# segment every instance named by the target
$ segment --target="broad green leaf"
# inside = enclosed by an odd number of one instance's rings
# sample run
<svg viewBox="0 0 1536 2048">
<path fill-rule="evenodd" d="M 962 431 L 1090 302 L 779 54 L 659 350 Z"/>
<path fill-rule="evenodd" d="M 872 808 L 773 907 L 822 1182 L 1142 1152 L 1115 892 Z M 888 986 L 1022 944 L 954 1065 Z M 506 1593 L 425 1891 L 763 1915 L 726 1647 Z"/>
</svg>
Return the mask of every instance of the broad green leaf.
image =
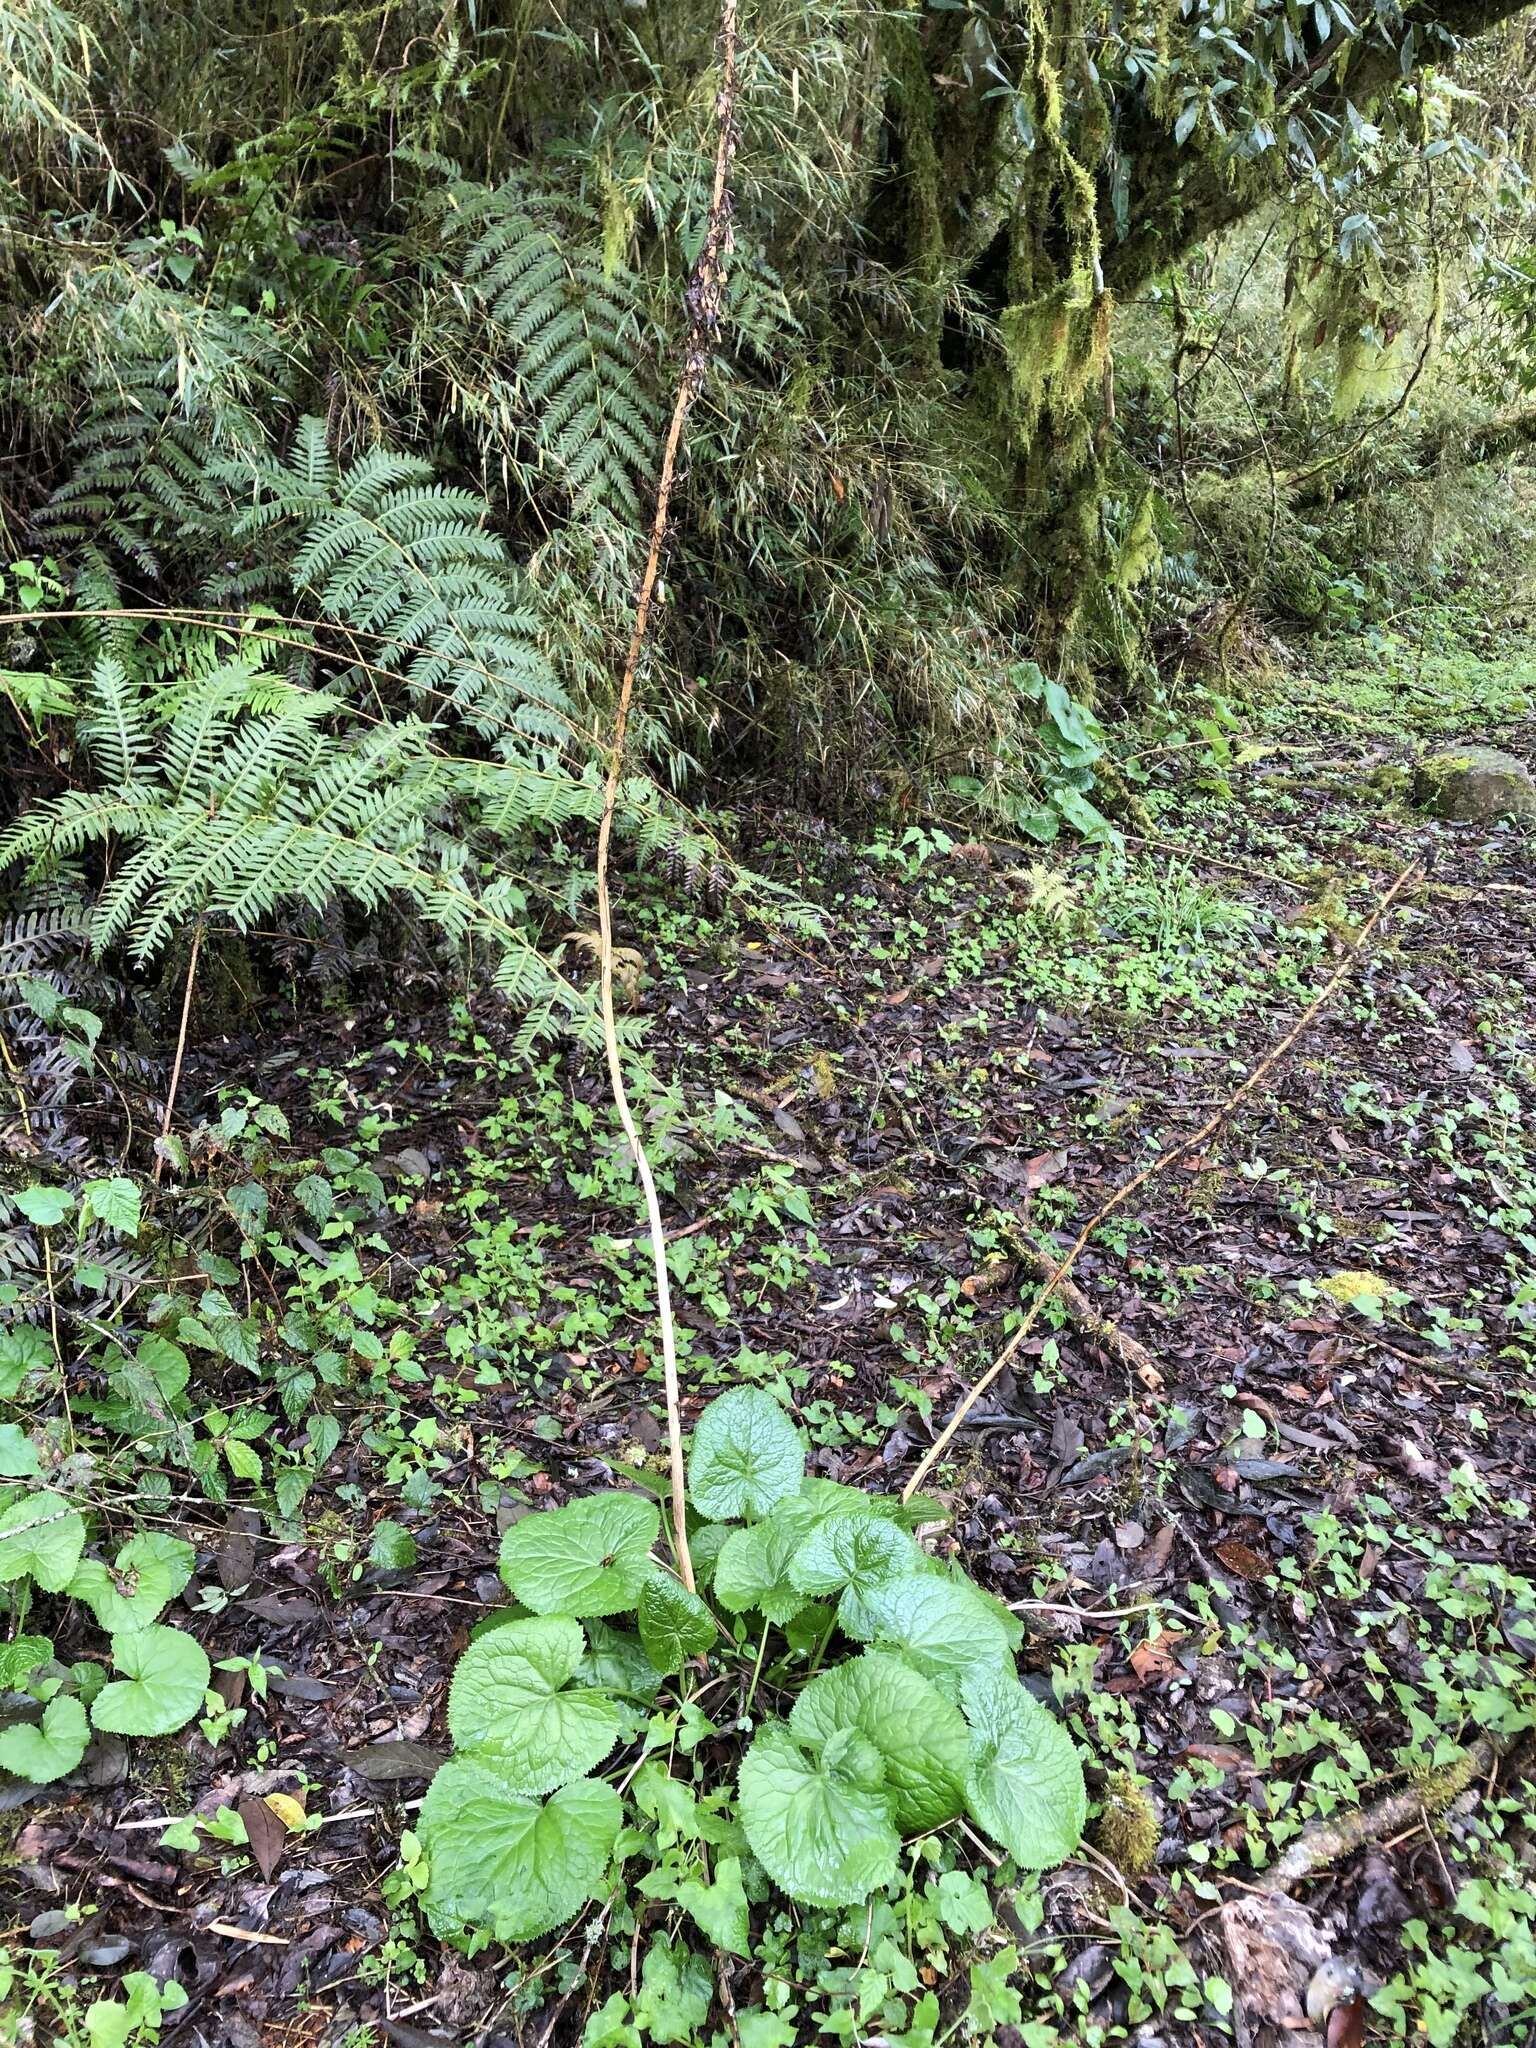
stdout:
<svg viewBox="0 0 1536 2048">
<path fill-rule="evenodd" d="M 189 1582 L 196 1561 L 192 1545 L 165 1533 L 146 1532 L 129 1540 L 119 1552 L 113 1568 L 97 1559 L 82 1559 L 67 1590 L 90 1607 L 99 1626 L 108 1634 L 125 1633 L 152 1623 Z"/>
<path fill-rule="evenodd" d="M 44 1709 L 40 1724 L 19 1723 L 0 1731 L 0 1768 L 36 1784 L 50 1783 L 78 1767 L 88 1746 L 89 1734 L 85 1708 L 71 1695 L 55 1697 Z"/>
<path fill-rule="evenodd" d="M 0 1478 L 15 1479 L 32 1479 L 40 1476 L 40 1463 L 37 1450 L 20 1426 L 14 1423 L 2 1423 L 0 1427 Z"/>
<path fill-rule="evenodd" d="M 529 1940 L 573 1918 L 601 1889 L 622 1817 L 622 1802 L 610 1786 L 584 1779 L 565 1786 L 543 1801 L 511 1792 L 492 1766 L 470 1758 L 453 1758 L 436 1773 L 423 1802 L 417 1828 L 429 1860 L 430 1877 L 425 1897 L 428 1920 L 439 1935 L 475 1928 L 504 1943 Z"/>
<path fill-rule="evenodd" d="M 810 1595 L 842 1594 L 838 1615 L 849 1633 L 862 1637 L 873 1633 L 873 1618 L 863 1603 L 865 1595 L 922 1571 L 926 1559 L 910 1535 L 893 1522 L 864 1515 L 835 1515 L 817 1524 L 789 1560 L 788 1573 L 793 1585 Z"/>
<path fill-rule="evenodd" d="M 880 1753 L 857 1731 L 840 1730 L 815 1750 L 804 1747 L 785 1723 L 769 1722 L 760 1729 L 740 1766 L 738 1776 L 740 1815 L 750 1846 L 770 1877 L 797 1902 L 828 1906 L 855 1904 L 896 1877 L 900 1839 L 892 1820 Z"/>
<path fill-rule="evenodd" d="M 95 1218 L 120 1235 L 136 1238 L 141 1225 L 140 1191 L 136 1182 L 124 1175 L 86 1181 L 81 1190 L 82 1220 Z"/>
<path fill-rule="evenodd" d="M 797 1496 L 808 1512 L 808 1524 L 833 1516 L 861 1516 L 894 1521 L 900 1518 L 900 1502 L 898 1496 L 873 1494 L 852 1486 L 817 1475 L 808 1475 L 803 1480 Z"/>
<path fill-rule="evenodd" d="M 715 1947 L 745 1958 L 751 1954 L 748 1903 L 743 1883 L 740 1858 L 729 1855 L 718 1860 L 713 1881 L 707 1885 L 696 1879 L 679 1880 L 674 1899 L 690 1914 L 708 1941 Z"/>
<path fill-rule="evenodd" d="M 409 1571 L 417 1563 L 417 1547 L 414 1536 L 401 1524 L 391 1519 L 386 1519 L 375 1525 L 369 1555 L 372 1565 L 389 1572 Z"/>
<path fill-rule="evenodd" d="M 1080 1842 L 1086 1816 L 1086 1795 L 1080 1758 L 1068 1730 L 1012 1677 L 985 1670 L 968 1675 L 961 1694 L 972 1732 L 971 1759 L 966 1781 L 967 1806 L 979 1825 L 1022 1866 L 1041 1869 L 1062 1862 Z"/>
<path fill-rule="evenodd" d="M 58 1592 L 68 1585 L 84 1548 L 85 1526 L 81 1515 L 58 1493 L 44 1490 L 15 1499 L 0 1515 L 0 1583 L 30 1576 L 43 1591 Z"/>
<path fill-rule="evenodd" d="M 587 1648 L 583 1631 L 572 1619 L 549 1616 L 514 1621 L 471 1644 L 459 1662 L 450 1690 L 447 1725 L 456 1745 L 492 1767 L 507 1790 L 537 1794 L 585 1774 L 608 1754 L 621 1734 L 621 1715 L 608 1696 L 590 1689 L 563 1690 Z"/>
<path fill-rule="evenodd" d="M 894 1654 L 871 1650 L 815 1676 L 796 1702 L 790 1717 L 790 1730 L 803 1741 L 821 1747 L 840 1729 L 857 1729 L 881 1754 L 895 1819 L 904 1834 L 937 1827 L 960 1812 L 965 1802 L 965 1779 L 970 1760 L 970 1737 L 960 1711 L 929 1682 Z"/>
<path fill-rule="evenodd" d="M 585 1625 L 588 1647 L 575 1676 L 581 1681 L 609 1694 L 648 1703 L 654 1699 L 661 1686 L 661 1677 L 635 1634 L 590 1617 Z"/>
<path fill-rule="evenodd" d="M 262 1478 L 263 1468 L 261 1456 L 249 1442 L 229 1436 L 224 1441 L 223 1446 L 225 1457 L 233 1474 L 237 1477 L 249 1481 L 258 1481 Z"/>
<path fill-rule="evenodd" d="M 105 1685 L 93 1704 L 92 1719 L 97 1729 L 129 1736 L 160 1736 L 178 1731 L 201 1709 L 211 1676 L 208 1657 L 194 1638 L 175 1628 L 154 1624 L 111 1637 L 112 1662 L 126 1677 Z"/>
<path fill-rule="evenodd" d="M 804 1474 L 805 1451 L 799 1431 L 769 1394 L 758 1388 L 737 1388 L 715 1399 L 701 1414 L 693 1434 L 688 1467 L 688 1492 L 696 1510 L 711 1521 L 761 1517 L 783 1499 L 798 1493 Z"/>
<path fill-rule="evenodd" d="M 916 1670 L 933 1680 L 948 1697 L 957 1700 L 962 1676 L 980 1666 L 1013 1674 L 1013 1655 L 1003 1623 L 975 1589 L 936 1574 L 901 1579 L 866 1593 L 860 1601 L 860 1619 L 876 1643 L 899 1649 Z"/>
<path fill-rule="evenodd" d="M 16 1192 L 13 1197 L 16 1205 L 29 1220 L 40 1228 L 54 1227 L 74 1212 L 75 1198 L 68 1190 L 41 1184 L 36 1184 Z"/>
<path fill-rule="evenodd" d="M 740 1826 L 719 1809 L 727 1795 L 724 1788 L 716 1789 L 707 1802 L 699 1800 L 690 1785 L 673 1776 L 665 1764 L 652 1757 L 642 1765 L 634 1780 L 633 1795 L 637 1811 L 656 1822 L 656 1843 L 664 1852 L 679 1841 L 699 1841 L 738 1852 L 746 1846 Z M 663 1893 L 648 1889 L 648 1896 L 672 1896 L 671 1892 Z"/>
<path fill-rule="evenodd" d="M 34 1671 L 51 1660 L 54 1653 L 53 1641 L 47 1637 L 23 1635 L 8 1643 L 0 1643 L 0 1692 L 23 1690 Z"/>
<path fill-rule="evenodd" d="M 805 1537 L 795 1518 L 776 1512 L 765 1520 L 734 1531 L 722 1549 L 715 1570 L 713 1590 L 717 1602 L 732 1613 L 755 1609 L 776 1625 L 783 1627 L 808 1604 L 809 1597 L 790 1581 L 789 1566 Z"/>
<path fill-rule="evenodd" d="M 154 1332 L 142 1338 L 135 1355 L 135 1362 L 151 1379 L 166 1402 L 174 1401 L 186 1388 L 190 1375 L 190 1367 L 185 1352 L 178 1345 Z"/>
<path fill-rule="evenodd" d="M 715 1977 L 710 1962 L 684 1945 L 676 1946 L 663 1935 L 652 1939 L 646 1953 L 634 2013 L 642 2038 L 660 2048 L 675 2048 L 698 2039 L 715 1996 Z"/>
<path fill-rule="evenodd" d="M 30 1372 L 51 1370 L 55 1362 L 51 1345 L 45 1332 L 35 1325 L 19 1322 L 0 1330 L 0 1398 L 11 1399 L 17 1394 Z"/>
<path fill-rule="evenodd" d="M 607 1492 L 579 1500 L 555 1510 L 531 1513 L 512 1525 L 503 1535 L 499 1563 L 501 1576 L 521 1603 L 538 1615 L 601 1616 L 633 1608 L 651 1567 L 650 1552 L 661 1530 L 657 1505 L 634 1494 Z"/>
<path fill-rule="evenodd" d="M 644 1584 L 639 1598 L 637 1618 L 640 1639 L 649 1658 L 660 1673 L 679 1672 L 690 1657 L 703 1653 L 717 1641 L 718 1631 L 709 1607 L 671 1575 L 655 1570 Z"/>
</svg>

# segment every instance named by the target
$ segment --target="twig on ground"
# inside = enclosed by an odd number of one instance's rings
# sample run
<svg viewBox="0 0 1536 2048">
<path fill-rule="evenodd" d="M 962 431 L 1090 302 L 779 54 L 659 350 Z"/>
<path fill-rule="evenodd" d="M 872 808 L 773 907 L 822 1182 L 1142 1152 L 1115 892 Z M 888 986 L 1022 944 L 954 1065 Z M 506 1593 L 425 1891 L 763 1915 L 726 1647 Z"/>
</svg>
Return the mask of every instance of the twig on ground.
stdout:
<svg viewBox="0 0 1536 2048">
<path fill-rule="evenodd" d="M 1423 1782 L 1396 1792 L 1368 1807 L 1355 1808 L 1312 1824 L 1298 1837 L 1260 1879 L 1260 1889 L 1273 1895 L 1333 1865 L 1357 1849 L 1396 1834 L 1407 1824 L 1425 1825 L 1430 1815 L 1441 1812 L 1486 1771 L 1495 1767 L 1510 1745 L 1508 1737 L 1486 1736 Z"/>
<path fill-rule="evenodd" d="M 157 1184 L 161 1179 L 185 1053 L 198 963 L 204 928 L 200 919 L 193 932 L 174 1060 L 167 1093 L 153 1168 L 153 1179 Z"/>
<path fill-rule="evenodd" d="M 685 357 L 663 453 L 649 543 L 616 708 L 598 836 L 596 863 L 602 1028 L 611 1092 L 643 1190 L 654 1261 L 670 1453 L 673 1544 L 682 1581 L 691 1593 L 695 1583 L 686 1529 L 681 1403 L 665 1237 L 654 1177 L 628 1098 L 617 1034 L 614 997 L 615 953 L 608 875 L 610 847 L 629 717 L 669 523 L 669 509 L 678 456 L 688 415 L 704 380 L 710 346 L 718 332 L 731 235 L 731 208 L 726 182 L 734 149 L 737 35 L 736 0 L 723 0 L 720 27 L 721 82 L 716 104 L 717 128 L 713 184 L 704 237 L 686 292 L 688 323 Z"/>
<path fill-rule="evenodd" d="M 1330 1001 L 1351 970 L 1369 936 L 1404 889 L 1422 873 L 1422 865 L 1417 859 L 1396 876 L 1350 943 L 1329 981 L 1274 1047 L 1249 1073 L 1223 1104 L 1193 1132 L 1173 1143 L 1111 1195 L 1084 1225 L 1056 1268 L 1055 1276 L 1038 1291 L 1015 1331 L 986 1372 L 973 1384 L 904 1487 L 902 1500 L 910 1500 L 964 1423 L 975 1404 L 1017 1354 L 1046 1303 L 1059 1293 L 1070 1271 L 1100 1225 L 1138 1191 L 1191 1150 L 1208 1140 L 1259 1086 Z"/>
<path fill-rule="evenodd" d="M 1149 1350 L 1096 1308 L 1075 1282 L 1059 1276 L 1057 1265 L 1042 1247 L 1009 1228 L 1005 1235 L 1020 1259 L 1033 1269 L 1039 1278 L 1053 1286 L 1056 1298 L 1061 1302 L 1072 1322 L 1137 1377 L 1143 1386 L 1153 1393 L 1161 1391 L 1165 1382 Z"/>
</svg>

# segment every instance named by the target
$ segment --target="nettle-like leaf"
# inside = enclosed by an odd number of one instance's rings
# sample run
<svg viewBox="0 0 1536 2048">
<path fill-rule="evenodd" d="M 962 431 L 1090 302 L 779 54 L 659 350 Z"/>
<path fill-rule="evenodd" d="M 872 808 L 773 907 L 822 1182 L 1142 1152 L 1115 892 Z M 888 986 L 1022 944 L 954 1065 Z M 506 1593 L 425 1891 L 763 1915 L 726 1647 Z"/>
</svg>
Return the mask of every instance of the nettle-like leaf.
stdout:
<svg viewBox="0 0 1536 2048">
<path fill-rule="evenodd" d="M 836 1513 L 816 1525 L 789 1560 L 788 1571 L 791 1583 L 804 1593 L 819 1596 L 840 1594 L 839 1618 L 847 1632 L 862 1638 L 874 1634 L 877 1622 L 865 1603 L 866 1596 L 917 1574 L 924 1568 L 925 1558 L 910 1535 L 891 1521 L 867 1515 Z"/>
<path fill-rule="evenodd" d="M 867 1591 L 859 1600 L 860 1613 L 874 1642 L 897 1649 L 916 1670 L 932 1680 L 947 1697 L 958 1700 L 963 1675 L 980 1667 L 1013 1676 L 1013 1647 L 1004 1621 L 977 1589 L 937 1574 L 922 1574 Z"/>
<path fill-rule="evenodd" d="M 627 1700 L 648 1703 L 659 1693 L 662 1677 L 635 1634 L 591 1618 L 586 1624 L 587 1650 L 575 1674 L 582 1683 Z"/>
<path fill-rule="evenodd" d="M 23 1635 L 8 1643 L 0 1643 L 0 1692 L 23 1690 L 34 1670 L 53 1659 L 54 1643 L 48 1637 Z"/>
<path fill-rule="evenodd" d="M 99 1625 L 107 1634 L 125 1633 L 151 1624 L 190 1581 L 196 1559 L 192 1545 L 162 1532 L 145 1532 L 129 1540 L 120 1550 L 112 1568 L 97 1559 L 82 1559 L 68 1586 L 68 1594 L 87 1603 Z"/>
<path fill-rule="evenodd" d="M 903 1833 L 923 1832 L 955 1817 L 965 1805 L 966 1775 L 971 1762 L 971 1737 L 960 1711 L 929 1682 L 895 1655 L 873 1650 L 821 1673 L 810 1682 L 792 1709 L 789 1725 L 793 1733 L 807 1744 L 822 1747 L 840 1730 L 855 1729 L 880 1752 L 894 1817 Z"/>
<path fill-rule="evenodd" d="M 713 1591 L 718 1604 L 733 1613 L 755 1609 L 776 1626 L 785 1627 L 809 1602 L 809 1597 L 791 1581 L 790 1566 L 805 1537 L 804 1522 L 791 1511 L 795 1503 L 787 1503 L 763 1520 L 733 1532 L 722 1549 L 715 1568 Z"/>
<path fill-rule="evenodd" d="M 450 1692 L 447 1721 L 454 1743 L 494 1769 L 505 1788 L 522 1794 L 539 1794 L 585 1774 L 606 1756 L 620 1736 L 622 1722 L 617 1706 L 603 1693 L 589 1689 L 564 1690 L 586 1651 L 585 1635 L 575 1620 L 549 1616 L 514 1621 L 471 1644 L 459 1663 Z"/>
<path fill-rule="evenodd" d="M 21 1723 L 0 1731 L 0 1768 L 35 1784 L 50 1783 L 74 1770 L 81 1763 L 90 1739 L 85 1709 L 74 1696 L 62 1695 L 47 1703 L 39 1724 Z"/>
<path fill-rule="evenodd" d="M 574 1917 L 601 1889 L 622 1817 L 622 1802 L 610 1786 L 584 1779 L 565 1785 L 543 1801 L 511 1791 L 493 1766 L 474 1758 L 454 1758 L 437 1770 L 423 1802 L 417 1826 L 430 1864 L 425 1902 L 429 1922 L 440 1936 L 466 1928 L 482 1929 L 501 1942 L 529 1940 Z"/>
<path fill-rule="evenodd" d="M 56 1695 L 44 1708 L 39 1722 L 16 1723 L 0 1732 L 0 1769 L 38 1784 L 49 1783 L 77 1769 L 91 1740 L 85 1705 L 73 1693 Z"/>
<path fill-rule="evenodd" d="M 0 1478 L 29 1480 L 39 1478 L 41 1469 L 39 1456 L 35 1446 L 17 1423 L 0 1423 Z"/>
<path fill-rule="evenodd" d="M 637 1615 L 639 1635 L 648 1658 L 660 1673 L 679 1672 L 688 1659 L 710 1649 L 719 1635 L 712 1614 L 705 1603 L 673 1577 L 655 1569 L 640 1592 Z"/>
<path fill-rule="evenodd" d="M 651 1567 L 650 1552 L 660 1532 L 660 1512 L 654 1503 L 631 1493 L 607 1492 L 581 1499 L 555 1510 L 529 1514 L 508 1528 L 501 1542 L 499 1573 L 521 1603 L 539 1615 L 602 1616 L 633 1608 Z"/>
<path fill-rule="evenodd" d="M 838 1730 L 816 1749 L 802 1744 L 786 1723 L 770 1721 L 759 1730 L 738 1771 L 740 1811 L 748 1842 L 770 1877 L 795 1900 L 821 1906 L 853 1905 L 895 1878 L 900 1845 L 879 1751 L 857 1730 Z"/>
<path fill-rule="evenodd" d="M 756 1519 L 799 1490 L 804 1474 L 805 1448 L 798 1430 L 770 1395 L 758 1388 L 738 1388 L 719 1397 L 702 1411 L 693 1434 L 688 1467 L 688 1491 L 695 1508 L 709 1520 Z"/>
<path fill-rule="evenodd" d="M 30 1577 L 41 1590 L 61 1592 L 69 1583 L 82 1554 L 86 1531 L 82 1517 L 61 1494 L 44 1489 L 13 1499 L 0 1516 L 0 1583 Z"/>
<path fill-rule="evenodd" d="M 972 1729 L 971 1756 L 966 1778 L 966 1801 L 973 1818 L 1023 1866 L 1040 1869 L 1061 1862 L 1079 1844 L 1086 1818 L 1086 1794 L 1081 1763 L 1069 1731 L 1013 1677 L 982 1669 L 969 1675 L 962 1686 L 962 1701 Z"/>
<path fill-rule="evenodd" d="M 154 1624 L 112 1636 L 112 1661 L 125 1678 L 105 1684 L 94 1703 L 91 1717 L 97 1729 L 129 1736 L 161 1736 L 181 1729 L 201 1708 L 211 1675 L 207 1654 L 192 1637 L 175 1628 Z"/>
<path fill-rule="evenodd" d="M 17 1394 L 30 1373 L 50 1370 L 54 1365 L 54 1355 L 46 1333 L 35 1325 L 17 1322 L 0 1331 L 0 1399 L 10 1399 Z"/>
</svg>

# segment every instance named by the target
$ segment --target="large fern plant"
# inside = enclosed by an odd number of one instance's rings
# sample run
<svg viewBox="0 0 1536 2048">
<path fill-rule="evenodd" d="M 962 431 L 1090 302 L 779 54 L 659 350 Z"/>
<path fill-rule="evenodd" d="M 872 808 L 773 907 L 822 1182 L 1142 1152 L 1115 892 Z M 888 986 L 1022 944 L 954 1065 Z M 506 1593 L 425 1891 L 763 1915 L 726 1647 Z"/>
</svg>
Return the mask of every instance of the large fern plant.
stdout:
<svg viewBox="0 0 1536 2048">
<path fill-rule="evenodd" d="M 289 462 L 225 460 L 215 470 L 230 492 L 254 501 L 230 523 L 236 547 L 258 544 L 273 562 L 273 581 L 285 583 L 301 611 L 338 627 L 350 655 L 331 687 L 347 691 L 400 683 L 428 716 L 455 713 L 489 738 L 563 743 L 573 735 L 571 706 L 540 646 L 540 624 L 506 544 L 489 529 L 487 504 L 476 492 L 437 483 L 429 461 L 380 449 L 343 468 L 329 449 L 323 420 L 302 419 Z"/>
<path fill-rule="evenodd" d="M 442 728 L 416 718 L 361 720 L 330 693 L 294 684 L 263 665 L 260 639 L 232 651 L 229 635 L 210 631 L 178 636 L 179 665 L 167 676 L 160 644 L 144 637 L 116 636 L 79 688 L 78 730 L 93 782 L 32 806 L 0 840 L 0 871 L 22 867 L 34 882 L 109 848 L 106 878 L 88 913 L 87 933 L 97 953 L 120 947 L 141 964 L 199 918 L 251 931 L 299 908 L 320 909 L 339 896 L 372 910 L 389 902 L 412 907 L 455 945 L 478 947 L 496 985 L 524 1012 L 527 1041 L 564 1024 L 588 1030 L 590 1005 L 534 944 L 522 885 L 478 878 L 484 856 L 528 844 L 536 833 L 595 818 L 601 802 L 597 782 L 523 760 L 469 761 L 444 751 Z"/>
<path fill-rule="evenodd" d="M 455 321 L 456 363 L 437 362 L 465 415 L 517 488 L 580 519 L 603 514 L 633 526 L 641 522 L 640 488 L 654 475 L 659 449 L 660 406 L 647 373 L 649 327 L 643 283 L 606 239 L 589 206 L 573 201 L 552 184 L 519 170 L 494 188 L 467 180 L 446 159 L 416 158 L 433 175 L 420 208 L 427 238 L 420 353 L 440 356 L 443 317 Z"/>
</svg>

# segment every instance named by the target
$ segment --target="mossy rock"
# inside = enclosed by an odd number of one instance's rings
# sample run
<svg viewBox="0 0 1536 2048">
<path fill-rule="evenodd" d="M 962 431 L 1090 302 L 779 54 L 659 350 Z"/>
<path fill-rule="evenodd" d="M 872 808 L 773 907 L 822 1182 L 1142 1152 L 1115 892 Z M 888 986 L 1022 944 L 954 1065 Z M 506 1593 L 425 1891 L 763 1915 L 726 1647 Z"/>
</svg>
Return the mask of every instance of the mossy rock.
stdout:
<svg viewBox="0 0 1536 2048">
<path fill-rule="evenodd" d="M 1416 804 L 1445 820 L 1463 822 L 1486 822 L 1505 816 L 1527 819 L 1536 818 L 1536 785 L 1527 766 L 1515 756 L 1490 747 L 1472 746 L 1429 755 L 1418 766 L 1413 787 Z"/>
</svg>

